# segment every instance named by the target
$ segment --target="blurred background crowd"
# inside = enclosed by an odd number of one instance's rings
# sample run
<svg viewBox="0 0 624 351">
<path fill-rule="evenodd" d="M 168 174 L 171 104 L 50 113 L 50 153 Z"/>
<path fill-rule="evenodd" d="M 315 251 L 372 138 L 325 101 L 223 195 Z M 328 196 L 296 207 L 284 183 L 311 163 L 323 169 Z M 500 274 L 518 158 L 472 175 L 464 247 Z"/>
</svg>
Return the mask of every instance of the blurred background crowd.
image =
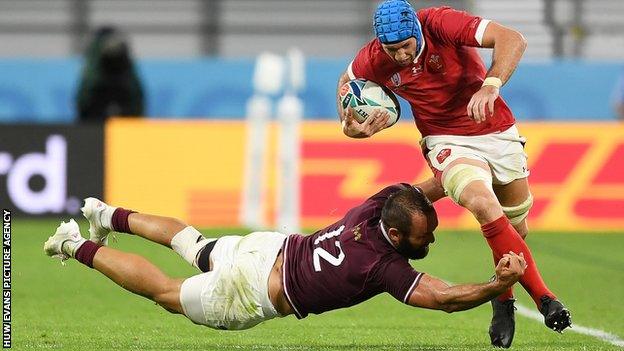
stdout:
<svg viewBox="0 0 624 351">
<path fill-rule="evenodd" d="M 306 56 L 307 85 L 302 94 L 306 118 L 334 119 L 334 82 L 356 51 L 372 37 L 371 14 L 378 2 L 374 0 L 291 0 L 0 0 L 0 122 L 70 122 L 80 119 L 98 119 L 105 115 L 140 115 L 169 118 L 242 118 L 245 113 L 244 104 L 251 94 L 254 57 L 266 51 L 282 54 L 290 47 L 298 47 Z M 611 120 L 624 115 L 624 2 L 617 0 L 453 0 L 445 1 L 413 0 L 415 8 L 445 5 L 466 10 L 517 29 L 525 35 L 529 44 L 519 70 L 502 92 L 518 118 L 528 120 Z M 124 87 L 112 92 L 110 84 Z M 490 54 L 484 51 L 484 60 L 489 60 Z"/>
</svg>

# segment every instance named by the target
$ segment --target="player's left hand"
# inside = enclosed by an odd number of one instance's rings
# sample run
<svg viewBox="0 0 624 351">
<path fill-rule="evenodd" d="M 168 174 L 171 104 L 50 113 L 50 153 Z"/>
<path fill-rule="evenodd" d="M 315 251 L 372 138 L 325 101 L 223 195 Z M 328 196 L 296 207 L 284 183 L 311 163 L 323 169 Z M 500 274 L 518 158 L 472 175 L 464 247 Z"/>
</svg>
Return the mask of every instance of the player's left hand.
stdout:
<svg viewBox="0 0 624 351">
<path fill-rule="evenodd" d="M 494 112 L 494 103 L 499 95 L 499 88 L 487 84 L 474 94 L 467 106 L 467 113 L 469 117 L 473 119 L 477 124 L 485 121 L 487 116 L 492 116 Z"/>
</svg>

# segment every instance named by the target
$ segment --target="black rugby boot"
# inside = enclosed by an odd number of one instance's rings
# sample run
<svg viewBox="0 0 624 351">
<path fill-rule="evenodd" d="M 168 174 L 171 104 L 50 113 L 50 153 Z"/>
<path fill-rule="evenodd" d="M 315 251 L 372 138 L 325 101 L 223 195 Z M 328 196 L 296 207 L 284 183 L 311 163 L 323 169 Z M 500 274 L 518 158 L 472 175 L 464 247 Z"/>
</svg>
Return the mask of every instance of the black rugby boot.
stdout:
<svg viewBox="0 0 624 351">
<path fill-rule="evenodd" d="M 489 333 L 492 345 L 501 348 L 509 348 L 511 345 L 514 337 L 515 329 L 515 309 L 514 305 L 515 299 L 510 299 L 502 302 L 495 298 L 491 300 L 493 312 Z"/>
<path fill-rule="evenodd" d="M 548 296 L 542 296 L 540 300 L 541 302 L 540 312 L 544 317 L 544 322 L 547 327 L 557 332 L 561 333 L 565 329 L 571 326 L 571 315 L 569 310 L 565 308 L 561 302 L 557 300 L 555 300 Z"/>
</svg>

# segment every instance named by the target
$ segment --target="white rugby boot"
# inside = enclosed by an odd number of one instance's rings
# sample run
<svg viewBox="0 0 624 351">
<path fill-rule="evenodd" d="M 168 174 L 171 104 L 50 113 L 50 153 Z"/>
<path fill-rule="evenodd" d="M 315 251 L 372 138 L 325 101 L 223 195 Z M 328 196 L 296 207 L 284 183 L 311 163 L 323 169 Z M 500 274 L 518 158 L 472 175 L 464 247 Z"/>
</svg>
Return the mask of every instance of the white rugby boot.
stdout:
<svg viewBox="0 0 624 351">
<path fill-rule="evenodd" d="M 69 258 L 74 256 L 79 247 L 87 240 L 81 236 L 78 224 L 71 218 L 68 223 L 63 222 L 58 226 L 54 235 L 50 236 L 44 245 L 44 251 L 49 257 L 60 258 L 62 263 Z"/>
<path fill-rule="evenodd" d="M 89 223 L 89 233 L 90 235 L 89 240 L 102 245 L 107 245 L 108 241 L 108 234 L 112 231 L 111 224 L 111 220 L 113 213 L 117 208 L 108 205 L 102 201 L 92 197 L 84 199 L 84 205 L 81 209 L 82 213 Z"/>
</svg>

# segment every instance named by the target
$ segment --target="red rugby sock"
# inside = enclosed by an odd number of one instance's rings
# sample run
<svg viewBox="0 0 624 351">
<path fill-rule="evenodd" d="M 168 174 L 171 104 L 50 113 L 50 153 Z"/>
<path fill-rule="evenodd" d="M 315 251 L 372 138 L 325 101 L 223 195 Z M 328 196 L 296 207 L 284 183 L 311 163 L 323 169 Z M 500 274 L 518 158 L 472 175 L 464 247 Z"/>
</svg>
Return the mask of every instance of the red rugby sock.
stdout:
<svg viewBox="0 0 624 351">
<path fill-rule="evenodd" d="M 535 262 L 528 247 L 522 238 L 513 227 L 505 215 L 492 222 L 484 225 L 481 228 L 484 235 L 495 256 L 499 258 L 510 251 L 512 251 L 517 254 L 523 253 L 527 264 L 527 267 L 524 274 L 520 280 L 520 282 L 539 308 L 541 304 L 540 298 L 545 295 L 549 296 L 554 299 L 556 299 L 555 295 L 548 289 L 542 279 Z"/>
<path fill-rule="evenodd" d="M 123 233 L 134 234 L 130 230 L 128 222 L 128 216 L 132 213 L 136 213 L 136 211 L 128 210 L 120 207 L 115 209 L 112 216 L 111 221 L 112 230 Z"/>
</svg>

